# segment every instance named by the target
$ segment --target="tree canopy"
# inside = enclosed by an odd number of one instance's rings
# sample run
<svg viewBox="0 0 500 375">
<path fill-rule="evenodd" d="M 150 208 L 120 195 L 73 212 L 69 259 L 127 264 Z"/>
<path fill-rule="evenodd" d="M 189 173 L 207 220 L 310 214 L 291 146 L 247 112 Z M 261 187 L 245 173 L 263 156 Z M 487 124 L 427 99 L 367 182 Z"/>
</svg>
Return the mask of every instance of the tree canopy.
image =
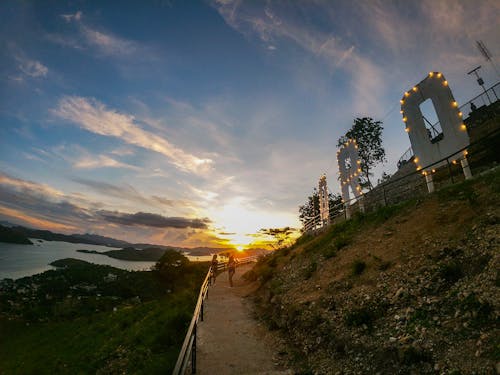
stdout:
<svg viewBox="0 0 500 375">
<path fill-rule="evenodd" d="M 385 157 L 385 150 L 382 146 L 382 135 L 383 127 L 381 121 L 374 121 L 371 117 L 355 118 L 351 129 L 343 136 L 339 138 L 337 147 L 340 147 L 346 143 L 349 139 L 355 139 L 358 146 L 358 152 L 361 162 L 360 167 L 362 171 L 360 175 L 360 182 L 361 186 L 371 188 L 370 176 L 374 175 L 370 171 L 375 165 L 386 160 Z"/>
</svg>

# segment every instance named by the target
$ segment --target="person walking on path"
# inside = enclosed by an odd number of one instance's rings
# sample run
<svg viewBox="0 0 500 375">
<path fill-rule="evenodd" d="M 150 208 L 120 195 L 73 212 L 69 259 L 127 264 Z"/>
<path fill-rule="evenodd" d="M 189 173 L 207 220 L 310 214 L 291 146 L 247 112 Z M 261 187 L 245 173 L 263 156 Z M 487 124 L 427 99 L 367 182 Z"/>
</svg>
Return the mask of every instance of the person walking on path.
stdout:
<svg viewBox="0 0 500 375">
<path fill-rule="evenodd" d="M 236 261 L 233 254 L 232 253 L 229 257 L 228 264 L 228 274 L 230 287 L 233 287 L 233 281 L 232 279 L 235 273 L 236 263 Z"/>
<path fill-rule="evenodd" d="M 210 274 L 211 279 L 211 283 L 215 284 L 215 282 L 217 275 L 218 267 L 218 263 L 217 254 L 214 254 L 211 263 L 211 276 Z"/>
</svg>

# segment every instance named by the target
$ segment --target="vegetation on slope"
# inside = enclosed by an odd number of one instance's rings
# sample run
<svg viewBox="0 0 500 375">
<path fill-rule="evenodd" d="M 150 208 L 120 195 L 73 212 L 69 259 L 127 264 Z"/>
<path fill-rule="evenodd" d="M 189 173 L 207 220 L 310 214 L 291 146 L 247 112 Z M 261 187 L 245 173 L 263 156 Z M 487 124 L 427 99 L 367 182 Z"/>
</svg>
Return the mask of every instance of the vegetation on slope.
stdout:
<svg viewBox="0 0 500 375">
<path fill-rule="evenodd" d="M 33 243 L 24 234 L 17 232 L 11 228 L 0 225 L 0 242 L 19 244 L 28 244 L 32 245 Z"/>
<path fill-rule="evenodd" d="M 301 371 L 324 374 L 409 373 L 495 373 L 495 365 L 500 359 L 500 335 L 498 321 L 500 306 L 499 201 L 500 174 L 498 170 L 481 177 L 446 188 L 424 199 L 382 209 L 333 226 L 319 236 L 303 235 L 292 248 L 285 248 L 261 260 L 247 276 L 260 282 L 260 287 L 255 296 L 257 311 L 272 329 L 278 329 L 288 346 L 285 357 Z"/>
<path fill-rule="evenodd" d="M 48 271 L 41 274 L 16 280 L 7 279 L 0 282 L 0 366 L 2 374 L 24 374 L 127 373 L 150 374 L 170 372 L 174 365 L 194 308 L 199 286 L 209 266 L 205 263 L 190 263 L 185 257 L 174 251 L 167 251 L 152 272 L 130 272 L 107 266 L 96 265 L 73 259 L 66 259 L 54 262 L 61 269 Z"/>
</svg>

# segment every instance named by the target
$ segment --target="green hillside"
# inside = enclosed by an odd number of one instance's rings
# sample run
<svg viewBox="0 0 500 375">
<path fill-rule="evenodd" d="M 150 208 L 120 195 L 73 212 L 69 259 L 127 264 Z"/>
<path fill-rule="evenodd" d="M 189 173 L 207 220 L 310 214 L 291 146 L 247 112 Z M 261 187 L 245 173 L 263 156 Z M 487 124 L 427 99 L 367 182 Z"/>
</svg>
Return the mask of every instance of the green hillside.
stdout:
<svg viewBox="0 0 500 375">
<path fill-rule="evenodd" d="M 60 269 L 16 280 L 5 279 L 0 284 L 0 372 L 4 374 L 136 374 L 168 374 L 174 365 L 195 305 L 199 287 L 208 267 L 206 263 L 190 263 L 185 257 L 173 251 L 166 254 L 154 272 L 131 272 L 71 259 L 54 262 Z"/>
</svg>

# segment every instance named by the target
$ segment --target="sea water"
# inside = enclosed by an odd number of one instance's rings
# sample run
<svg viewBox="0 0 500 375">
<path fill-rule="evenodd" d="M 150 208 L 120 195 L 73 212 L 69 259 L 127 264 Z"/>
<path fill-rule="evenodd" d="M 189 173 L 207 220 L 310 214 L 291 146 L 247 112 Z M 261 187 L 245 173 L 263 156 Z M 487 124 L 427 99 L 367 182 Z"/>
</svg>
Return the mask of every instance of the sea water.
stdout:
<svg viewBox="0 0 500 375">
<path fill-rule="evenodd" d="M 148 270 L 156 263 L 151 261 L 128 261 L 111 258 L 105 255 L 82 253 L 76 250 L 94 250 L 100 252 L 119 249 L 117 248 L 95 245 L 79 244 L 57 241 L 47 241 L 36 239 L 30 239 L 35 245 L 25 245 L 4 243 L 0 243 L 0 280 L 6 278 L 11 278 L 15 279 L 40 273 L 55 268 L 48 264 L 58 259 L 69 258 L 74 258 L 97 264 L 108 265 L 118 268 L 128 270 Z"/>
</svg>

